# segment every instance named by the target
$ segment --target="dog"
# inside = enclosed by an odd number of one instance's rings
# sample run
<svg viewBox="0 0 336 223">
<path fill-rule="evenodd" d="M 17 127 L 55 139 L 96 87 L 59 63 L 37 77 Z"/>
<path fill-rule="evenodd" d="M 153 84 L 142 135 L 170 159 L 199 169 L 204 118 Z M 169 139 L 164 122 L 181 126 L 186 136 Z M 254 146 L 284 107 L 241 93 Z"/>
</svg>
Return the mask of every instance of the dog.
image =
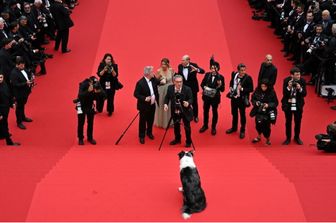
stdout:
<svg viewBox="0 0 336 223">
<path fill-rule="evenodd" d="M 192 213 L 202 212 L 206 207 L 206 199 L 205 194 L 201 186 L 200 177 L 193 159 L 194 155 L 192 151 L 182 151 L 178 154 L 180 162 L 180 177 L 182 185 L 178 190 L 183 193 L 183 199 L 182 216 L 185 220 L 191 217 Z"/>
</svg>

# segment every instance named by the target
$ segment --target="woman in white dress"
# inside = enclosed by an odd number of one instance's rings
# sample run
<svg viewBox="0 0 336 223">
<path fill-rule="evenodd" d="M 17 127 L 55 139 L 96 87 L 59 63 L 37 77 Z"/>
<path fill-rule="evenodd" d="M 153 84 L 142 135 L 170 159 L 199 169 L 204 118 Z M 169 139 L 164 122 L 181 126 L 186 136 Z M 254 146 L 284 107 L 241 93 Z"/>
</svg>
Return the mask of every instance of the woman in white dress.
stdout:
<svg viewBox="0 0 336 223">
<path fill-rule="evenodd" d="M 171 115 L 170 106 L 169 104 L 169 109 L 166 113 L 163 108 L 164 100 L 164 99 L 166 95 L 168 86 L 172 84 L 172 80 L 174 73 L 173 69 L 171 68 L 169 63 L 169 59 L 165 58 L 164 57 L 161 61 L 161 65 L 156 74 L 155 73 L 156 78 L 160 81 L 160 85 L 158 86 L 159 98 L 159 105 L 157 105 L 155 115 L 154 125 L 161 128 L 166 128 L 170 119 Z"/>
</svg>

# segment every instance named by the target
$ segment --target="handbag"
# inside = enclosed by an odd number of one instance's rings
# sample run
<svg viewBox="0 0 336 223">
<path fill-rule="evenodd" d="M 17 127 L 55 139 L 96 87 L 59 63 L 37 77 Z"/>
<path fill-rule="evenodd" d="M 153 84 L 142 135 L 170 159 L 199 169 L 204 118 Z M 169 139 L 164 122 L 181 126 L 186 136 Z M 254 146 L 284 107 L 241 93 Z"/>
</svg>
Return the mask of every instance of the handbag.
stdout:
<svg viewBox="0 0 336 223">
<path fill-rule="evenodd" d="M 117 79 L 115 83 L 115 89 L 118 90 L 122 89 L 123 88 L 123 84 Z"/>
<path fill-rule="evenodd" d="M 214 98 L 217 92 L 217 91 L 216 89 L 205 86 L 204 85 L 203 95 L 211 98 Z"/>
<path fill-rule="evenodd" d="M 250 107 L 251 105 L 249 99 L 250 98 L 246 95 L 244 96 L 243 97 L 243 102 L 245 107 Z"/>
</svg>

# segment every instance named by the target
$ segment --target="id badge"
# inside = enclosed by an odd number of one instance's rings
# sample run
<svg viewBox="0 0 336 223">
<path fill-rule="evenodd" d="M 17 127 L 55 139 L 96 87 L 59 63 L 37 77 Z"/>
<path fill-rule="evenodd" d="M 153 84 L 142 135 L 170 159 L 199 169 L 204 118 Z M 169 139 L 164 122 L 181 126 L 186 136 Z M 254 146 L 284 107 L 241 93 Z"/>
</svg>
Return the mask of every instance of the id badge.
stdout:
<svg viewBox="0 0 336 223">
<path fill-rule="evenodd" d="M 105 83 L 105 89 L 111 89 L 111 82 L 107 81 Z"/>
</svg>

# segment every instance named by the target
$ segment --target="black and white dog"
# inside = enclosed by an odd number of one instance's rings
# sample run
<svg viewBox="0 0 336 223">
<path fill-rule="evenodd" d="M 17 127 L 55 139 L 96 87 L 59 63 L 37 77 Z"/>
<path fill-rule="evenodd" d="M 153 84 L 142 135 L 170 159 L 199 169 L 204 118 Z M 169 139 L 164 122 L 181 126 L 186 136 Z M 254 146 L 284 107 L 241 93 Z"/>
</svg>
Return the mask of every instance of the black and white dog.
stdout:
<svg viewBox="0 0 336 223">
<path fill-rule="evenodd" d="M 202 188 L 201 189 L 201 184 L 200 177 L 193 159 L 193 151 L 186 152 L 188 151 L 182 151 L 178 154 L 180 161 L 180 177 L 182 185 L 179 189 L 183 194 L 183 198 L 182 217 L 186 219 L 190 218 L 192 213 L 202 212 L 206 207 L 206 200 L 204 192 Z"/>
</svg>

